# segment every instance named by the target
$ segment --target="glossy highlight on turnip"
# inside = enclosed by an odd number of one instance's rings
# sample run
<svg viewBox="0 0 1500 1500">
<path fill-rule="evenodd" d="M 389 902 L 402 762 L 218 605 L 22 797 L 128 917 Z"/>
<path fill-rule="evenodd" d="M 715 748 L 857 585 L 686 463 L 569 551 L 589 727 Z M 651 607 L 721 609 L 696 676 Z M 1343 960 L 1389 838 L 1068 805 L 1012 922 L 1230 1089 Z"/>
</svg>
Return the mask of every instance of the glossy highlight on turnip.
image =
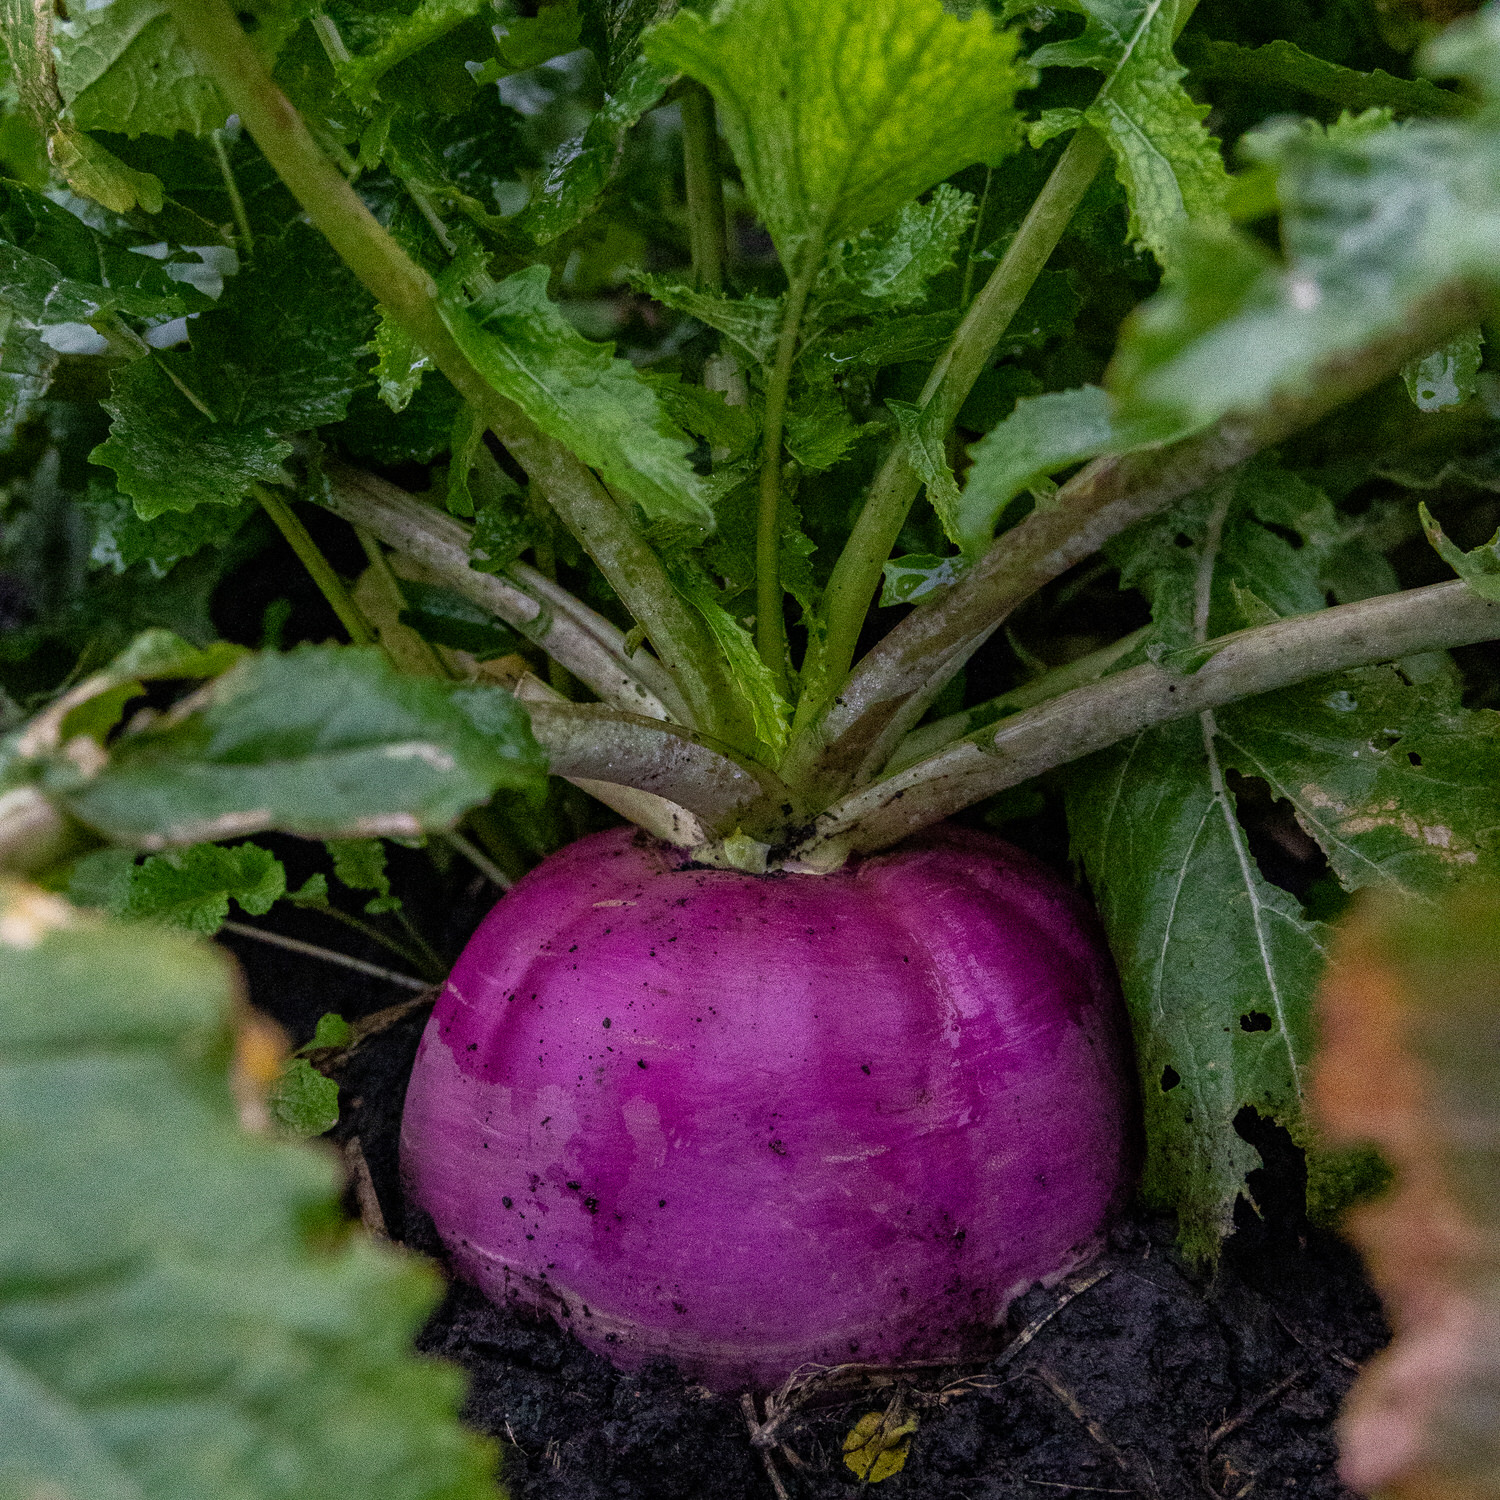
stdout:
<svg viewBox="0 0 1500 1500">
<path fill-rule="evenodd" d="M 829 875 L 760 876 L 682 866 L 681 855 L 628 828 L 591 836 L 552 856 L 504 897 L 474 935 L 441 995 L 420 1047 L 405 1107 L 401 1147 L 408 1195 L 430 1214 L 459 1271 L 497 1300 L 514 1297 L 549 1310 L 585 1342 L 629 1368 L 663 1354 L 717 1391 L 772 1386 L 802 1362 L 896 1362 L 954 1357 L 982 1345 L 1012 1297 L 1036 1280 L 1059 1276 L 1087 1254 L 1127 1184 L 1133 1156 L 1133 1096 L 1115 979 L 1086 909 L 1047 870 L 988 835 L 945 828 Z"/>
</svg>

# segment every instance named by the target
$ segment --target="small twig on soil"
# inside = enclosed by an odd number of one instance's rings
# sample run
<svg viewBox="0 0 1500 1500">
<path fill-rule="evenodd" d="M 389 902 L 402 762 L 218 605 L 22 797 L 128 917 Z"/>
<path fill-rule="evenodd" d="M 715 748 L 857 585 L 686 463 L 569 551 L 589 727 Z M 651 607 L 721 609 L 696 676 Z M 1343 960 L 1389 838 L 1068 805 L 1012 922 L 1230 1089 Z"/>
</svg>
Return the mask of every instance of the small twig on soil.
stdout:
<svg viewBox="0 0 1500 1500">
<path fill-rule="evenodd" d="M 1101 1493 L 1119 1495 L 1136 1493 L 1129 1489 L 1097 1487 L 1035 1479 L 1022 1475 L 1023 1482 L 1035 1486 L 1056 1488 L 1074 1491 L 1093 1493 Z"/>
<path fill-rule="evenodd" d="M 1110 1275 L 1113 1267 L 1105 1267 L 1080 1282 L 1065 1283 L 1066 1292 L 1048 1311 L 1035 1317 L 1000 1354 L 993 1364 L 996 1371 L 1005 1367 L 1032 1341 L 1045 1325 L 1073 1300 Z"/>
<path fill-rule="evenodd" d="M 1306 1366 L 1299 1368 L 1256 1398 L 1237 1415 L 1223 1423 L 1209 1435 L 1205 1447 L 1205 1456 L 1212 1453 L 1223 1440 L 1255 1417 L 1261 1411 L 1305 1375 Z"/>
<path fill-rule="evenodd" d="M 1294 1341 L 1301 1346 L 1323 1354 L 1334 1360 L 1355 1373 L 1360 1371 L 1361 1365 L 1333 1345 L 1308 1333 L 1288 1320 L 1279 1312 L 1273 1312 L 1276 1320 Z"/>
<path fill-rule="evenodd" d="M 353 1187 L 361 1221 L 373 1239 L 388 1242 L 390 1236 L 361 1144 L 357 1135 L 349 1138 L 343 1145 L 343 1156 Z"/>
<path fill-rule="evenodd" d="M 763 1427 L 757 1415 L 754 1395 L 748 1391 L 742 1394 L 740 1403 L 752 1444 L 760 1453 L 769 1478 L 778 1500 L 791 1500 L 775 1465 L 771 1450 L 759 1441 L 763 1432 Z"/>
<path fill-rule="evenodd" d="M 1071 1391 L 1046 1367 L 1037 1365 L 1032 1372 L 1057 1398 L 1097 1444 L 1109 1454 L 1124 1474 L 1132 1480 L 1133 1486 L 1137 1492 L 1159 1500 L 1159 1493 L 1154 1478 L 1141 1462 L 1114 1444 L 1097 1421 L 1088 1414 Z"/>
<path fill-rule="evenodd" d="M 431 987 L 430 982 L 393 971 L 374 964 L 303 941 L 234 921 L 224 921 L 221 930 L 347 968 L 365 975 L 416 990 L 428 991 Z"/>
</svg>

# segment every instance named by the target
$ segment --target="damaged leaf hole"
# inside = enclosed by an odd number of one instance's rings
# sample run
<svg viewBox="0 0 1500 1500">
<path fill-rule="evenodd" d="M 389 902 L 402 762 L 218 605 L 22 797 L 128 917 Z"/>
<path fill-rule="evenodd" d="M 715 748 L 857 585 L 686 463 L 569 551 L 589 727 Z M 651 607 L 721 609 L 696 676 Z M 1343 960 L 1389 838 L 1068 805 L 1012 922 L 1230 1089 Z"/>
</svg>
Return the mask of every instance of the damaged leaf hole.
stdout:
<svg viewBox="0 0 1500 1500">
<path fill-rule="evenodd" d="M 1330 890 L 1338 891 L 1337 879 L 1320 845 L 1301 827 L 1290 799 L 1276 797 L 1266 780 L 1226 768 L 1225 780 L 1233 798 L 1236 815 L 1259 873 L 1269 883 L 1292 895 L 1303 907 L 1323 904 L 1317 898 Z M 1265 1029 L 1254 1024 L 1245 1030 Z"/>
</svg>

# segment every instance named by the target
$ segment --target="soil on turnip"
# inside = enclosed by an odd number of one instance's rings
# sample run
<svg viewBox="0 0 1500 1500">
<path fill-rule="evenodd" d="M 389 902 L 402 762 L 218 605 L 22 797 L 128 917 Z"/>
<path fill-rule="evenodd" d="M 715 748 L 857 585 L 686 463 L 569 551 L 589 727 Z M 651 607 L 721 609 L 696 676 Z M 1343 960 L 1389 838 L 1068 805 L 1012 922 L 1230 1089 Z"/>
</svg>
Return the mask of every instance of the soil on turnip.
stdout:
<svg viewBox="0 0 1500 1500">
<path fill-rule="evenodd" d="M 1348 1495 L 1337 1479 L 1333 1420 L 1358 1367 L 1388 1338 L 1378 1301 L 1351 1249 L 1300 1216 L 1304 1165 L 1287 1136 L 1247 1113 L 1239 1125 L 1268 1163 L 1252 1180 L 1259 1215 L 1244 1206 L 1216 1275 L 1195 1273 L 1174 1254 L 1171 1223 L 1137 1207 L 1113 1228 L 1101 1257 L 1062 1288 L 1031 1290 L 1012 1310 L 1009 1330 L 1033 1335 L 989 1364 L 915 1373 L 900 1386 L 841 1393 L 795 1412 L 778 1430 L 771 1458 L 789 1500 L 814 1500 L 861 1488 L 842 1458 L 842 1441 L 858 1419 L 899 1399 L 920 1419 L 903 1469 L 878 1485 L 884 1500 L 1066 1500 L 1066 1496 L 1137 1495 L 1149 1500 L 1258 1500 L 1273 1494 L 1331 1500 Z M 466 1420 L 505 1443 L 505 1479 L 515 1500 L 772 1500 L 777 1492 L 737 1401 L 711 1397 L 664 1363 L 633 1375 L 618 1371 L 550 1322 L 490 1304 L 471 1287 L 455 1281 L 417 1341 L 422 1349 L 458 1362 L 471 1377 Z M 428 1006 L 418 1001 L 333 1067 L 342 1087 L 342 1117 L 333 1137 L 352 1161 L 352 1141 L 367 1167 L 365 1213 L 371 1189 L 390 1237 L 441 1258 L 431 1227 L 402 1201 L 397 1171 L 397 1136 L 406 1082 Z M 326 1009 L 354 1018 L 383 1010 L 404 997 L 386 985 L 231 938 L 248 972 L 252 999 L 304 1042 Z M 470 910 L 444 913 L 459 933 L 472 928 L 487 897 L 475 887 Z M 359 1193 L 351 1179 L 349 1206 L 359 1212 Z"/>
</svg>

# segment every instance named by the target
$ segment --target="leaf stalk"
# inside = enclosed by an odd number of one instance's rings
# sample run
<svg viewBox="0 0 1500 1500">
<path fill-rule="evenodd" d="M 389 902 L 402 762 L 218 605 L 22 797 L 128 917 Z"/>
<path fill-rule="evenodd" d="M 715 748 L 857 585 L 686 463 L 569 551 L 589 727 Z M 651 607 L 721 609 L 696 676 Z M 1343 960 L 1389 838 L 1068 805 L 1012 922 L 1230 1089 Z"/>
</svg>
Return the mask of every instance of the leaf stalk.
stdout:
<svg viewBox="0 0 1500 1500">
<path fill-rule="evenodd" d="M 806 268 L 798 272 L 790 284 L 774 362 L 767 384 L 763 421 L 763 450 L 761 462 L 756 550 L 757 648 L 783 697 L 787 696 L 786 645 L 783 599 L 779 568 L 781 534 L 780 513 L 785 419 L 802 318 L 815 277 L 819 257 L 809 257 Z"/>
</svg>

